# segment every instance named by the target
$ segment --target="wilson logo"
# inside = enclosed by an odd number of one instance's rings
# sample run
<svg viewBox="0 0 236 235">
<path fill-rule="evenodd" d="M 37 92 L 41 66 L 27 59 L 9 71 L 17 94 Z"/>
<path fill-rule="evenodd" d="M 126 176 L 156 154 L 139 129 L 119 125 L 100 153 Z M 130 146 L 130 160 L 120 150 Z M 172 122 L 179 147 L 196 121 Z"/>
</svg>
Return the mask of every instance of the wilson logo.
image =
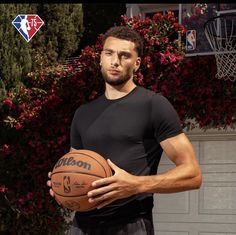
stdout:
<svg viewBox="0 0 236 235">
<path fill-rule="evenodd" d="M 74 157 L 68 157 L 70 158 L 65 158 L 59 159 L 59 160 L 56 164 L 54 168 L 55 169 L 62 166 L 75 166 L 83 168 L 89 170 L 91 170 L 91 164 L 88 163 L 84 161 L 80 161 L 80 160 L 78 161 L 73 158 Z"/>
</svg>

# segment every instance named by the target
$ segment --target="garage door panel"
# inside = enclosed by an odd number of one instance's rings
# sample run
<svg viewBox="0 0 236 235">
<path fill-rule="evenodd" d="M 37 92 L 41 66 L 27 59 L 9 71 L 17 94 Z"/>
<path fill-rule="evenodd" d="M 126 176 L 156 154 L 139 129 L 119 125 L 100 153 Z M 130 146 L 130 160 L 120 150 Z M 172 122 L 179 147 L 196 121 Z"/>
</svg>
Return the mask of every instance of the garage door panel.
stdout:
<svg viewBox="0 0 236 235">
<path fill-rule="evenodd" d="M 200 164 L 213 164 L 220 163 L 218 164 L 227 163 L 231 163 L 236 164 L 236 159 L 235 155 L 236 151 L 236 146 L 235 141 L 201 141 L 200 144 Z"/>
<path fill-rule="evenodd" d="M 182 193 L 170 194 L 159 194 L 157 198 L 155 196 L 155 201 L 158 201 L 154 204 L 158 205 L 154 208 L 154 212 L 157 213 L 164 213 L 183 214 L 189 214 L 190 208 L 190 192 L 180 192 Z M 173 194 L 174 196 L 174 201 L 173 198 Z M 168 207 L 166 206 L 167 204 L 168 206 Z"/>
<path fill-rule="evenodd" d="M 216 172 L 212 172 L 204 173 L 203 171 L 203 177 L 205 181 L 210 182 L 217 182 L 215 181 L 222 182 L 235 182 L 236 177 L 236 173 L 229 172 L 221 173 Z"/>
<path fill-rule="evenodd" d="M 218 138 L 217 140 L 207 140 L 206 136 L 203 137 L 204 141 L 194 139 L 193 145 L 199 161 L 203 175 L 203 182 L 201 188 L 198 190 L 193 190 L 185 192 L 169 194 L 155 194 L 154 221 L 157 235 L 186 235 L 236 235 L 236 140 L 232 140 L 232 135 L 230 140 L 226 140 Z M 174 165 L 164 153 L 158 170 L 158 174 L 162 173 L 174 167 Z"/>
<path fill-rule="evenodd" d="M 156 234 L 161 235 L 189 235 L 189 232 L 185 231 L 174 232 L 168 231 L 158 231 L 158 233 Z"/>
<path fill-rule="evenodd" d="M 212 233 L 204 232 L 200 232 L 199 235 L 236 235 L 236 233 L 217 233 L 219 232 L 215 233 L 210 232 Z"/>
<path fill-rule="evenodd" d="M 233 180 L 236 181 L 236 176 L 235 178 L 236 170 L 236 164 L 217 164 L 203 165 L 202 163 L 201 168 L 202 172 L 206 174 L 209 173 L 209 174 L 212 173 L 217 173 L 215 174 L 222 173 L 226 173 L 233 174 L 232 177 Z M 236 154 L 235 152 L 235 156 L 236 158 Z"/>
<path fill-rule="evenodd" d="M 164 231 L 166 235 L 175 234 L 181 235 L 185 234 L 192 235 L 201 235 L 205 234 L 214 235 L 224 234 L 231 235 L 236 235 L 236 225 L 234 224 L 226 224 L 228 225 L 221 223 L 200 223 L 202 224 L 196 223 L 168 223 L 161 223 L 161 222 L 154 224 L 154 225 L 156 229 L 155 231 L 155 235 L 161 235 Z"/>
<path fill-rule="evenodd" d="M 200 207 L 199 213 L 202 214 L 228 214 L 235 215 L 236 213 L 236 183 L 220 183 L 216 182 L 218 183 L 205 183 L 201 188 L 199 193 L 200 197 L 199 203 Z"/>
</svg>

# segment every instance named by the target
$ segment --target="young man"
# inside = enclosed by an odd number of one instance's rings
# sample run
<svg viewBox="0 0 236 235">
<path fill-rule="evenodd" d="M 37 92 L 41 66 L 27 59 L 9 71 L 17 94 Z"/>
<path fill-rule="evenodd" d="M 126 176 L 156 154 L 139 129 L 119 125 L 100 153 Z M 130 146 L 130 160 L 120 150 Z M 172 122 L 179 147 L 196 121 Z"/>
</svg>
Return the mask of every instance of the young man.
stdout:
<svg viewBox="0 0 236 235">
<path fill-rule="evenodd" d="M 69 234 L 78 235 L 88 234 L 95 235 L 154 235 L 154 230 L 152 218 L 153 198 L 153 193 L 171 193 L 200 188 L 201 182 L 201 172 L 192 145 L 182 130 L 178 116 L 173 107 L 166 98 L 142 87 L 136 86 L 133 80 L 133 74 L 140 66 L 143 47 L 142 39 L 138 33 L 126 26 L 116 26 L 106 32 L 100 62 L 102 75 L 105 81 L 105 93 L 95 100 L 78 108 L 75 113 L 71 127 L 71 149 L 89 149 L 97 152 L 106 158 L 114 172 L 113 176 L 93 182 L 94 189 L 88 192 L 89 202 L 99 201 L 97 209 L 86 212 L 76 212 L 73 224 Z M 162 174 L 156 174 L 161 155 L 163 151 L 175 163 L 176 167 Z M 51 188 L 50 193 L 53 197 L 53 192 Z M 51 186 L 50 180 L 47 185 Z"/>
</svg>

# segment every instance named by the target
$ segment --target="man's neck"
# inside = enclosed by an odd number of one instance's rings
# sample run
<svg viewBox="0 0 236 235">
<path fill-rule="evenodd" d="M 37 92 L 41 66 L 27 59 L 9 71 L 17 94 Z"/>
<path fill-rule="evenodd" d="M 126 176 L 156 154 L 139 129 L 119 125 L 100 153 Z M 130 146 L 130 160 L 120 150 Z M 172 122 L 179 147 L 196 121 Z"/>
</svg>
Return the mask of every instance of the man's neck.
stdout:
<svg viewBox="0 0 236 235">
<path fill-rule="evenodd" d="M 114 99 L 118 99 L 126 95 L 132 91 L 136 86 L 134 82 L 132 81 L 127 81 L 127 83 L 121 85 L 115 86 L 109 85 L 111 84 L 106 83 L 106 87 L 105 94 L 106 98 L 111 100 Z"/>
</svg>

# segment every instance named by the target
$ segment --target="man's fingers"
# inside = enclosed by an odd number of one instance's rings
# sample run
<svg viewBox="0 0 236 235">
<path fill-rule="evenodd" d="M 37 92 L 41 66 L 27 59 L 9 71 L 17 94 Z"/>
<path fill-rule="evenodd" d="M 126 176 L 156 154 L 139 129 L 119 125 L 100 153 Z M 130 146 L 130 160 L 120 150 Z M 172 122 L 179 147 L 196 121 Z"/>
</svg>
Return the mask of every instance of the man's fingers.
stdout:
<svg viewBox="0 0 236 235">
<path fill-rule="evenodd" d="M 52 197 L 56 196 L 55 195 L 52 189 L 50 189 L 49 192 Z"/>
<path fill-rule="evenodd" d="M 112 191 L 99 195 L 93 197 L 89 197 L 89 201 L 90 203 L 97 202 L 103 202 L 108 201 L 112 199 L 113 200 L 115 200 L 116 191 Z"/>
<path fill-rule="evenodd" d="M 47 186 L 52 187 L 52 184 L 50 180 L 47 181 Z"/>
<path fill-rule="evenodd" d="M 92 186 L 95 187 L 99 187 L 107 185 L 114 183 L 116 178 L 114 176 L 110 176 L 112 177 L 109 177 L 97 180 L 92 183 Z"/>
<path fill-rule="evenodd" d="M 49 193 L 53 198 L 55 195 L 52 189 L 50 187 Z M 52 187 L 52 183 L 51 180 L 48 180 L 47 182 L 47 186 Z M 52 179 L 51 178 L 51 172 L 48 172 L 48 178 Z"/>
<path fill-rule="evenodd" d="M 111 184 L 106 186 L 105 186 L 95 189 L 92 190 L 87 193 L 87 196 L 90 197 L 94 197 L 107 193 L 111 191 L 114 191 L 116 188 L 116 184 Z"/>
</svg>

